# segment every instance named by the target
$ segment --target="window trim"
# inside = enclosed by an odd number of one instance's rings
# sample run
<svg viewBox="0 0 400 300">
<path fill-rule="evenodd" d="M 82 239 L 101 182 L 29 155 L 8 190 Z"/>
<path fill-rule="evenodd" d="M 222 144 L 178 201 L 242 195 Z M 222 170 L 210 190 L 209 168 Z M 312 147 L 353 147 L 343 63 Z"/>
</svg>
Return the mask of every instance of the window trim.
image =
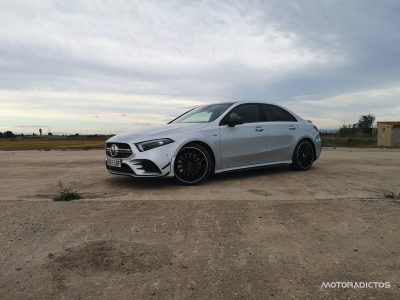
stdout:
<svg viewBox="0 0 400 300">
<path fill-rule="evenodd" d="M 183 113 L 167 123 L 168 124 L 172 124 L 174 121 L 187 114 L 197 108 L 195 107 Z"/>
</svg>

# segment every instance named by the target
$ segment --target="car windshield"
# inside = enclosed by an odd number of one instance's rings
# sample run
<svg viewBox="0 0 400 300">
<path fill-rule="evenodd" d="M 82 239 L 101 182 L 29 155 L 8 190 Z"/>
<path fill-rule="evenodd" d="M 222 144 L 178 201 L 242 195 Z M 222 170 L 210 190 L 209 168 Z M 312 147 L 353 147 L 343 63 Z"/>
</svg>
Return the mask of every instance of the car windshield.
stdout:
<svg viewBox="0 0 400 300">
<path fill-rule="evenodd" d="M 211 122 L 215 120 L 234 103 L 222 103 L 220 104 L 215 104 L 199 107 L 191 110 L 187 112 L 170 122 L 171 123 L 206 123 Z"/>
</svg>

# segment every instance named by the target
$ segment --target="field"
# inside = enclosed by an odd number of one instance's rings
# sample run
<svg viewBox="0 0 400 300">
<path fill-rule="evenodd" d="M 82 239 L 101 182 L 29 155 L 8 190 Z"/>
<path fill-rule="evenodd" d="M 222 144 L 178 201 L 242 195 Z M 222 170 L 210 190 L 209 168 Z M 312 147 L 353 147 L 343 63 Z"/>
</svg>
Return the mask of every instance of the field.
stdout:
<svg viewBox="0 0 400 300">
<path fill-rule="evenodd" d="M 84 136 L 78 137 L 72 136 L 70 137 L 42 137 L 28 138 L 6 139 L 0 139 L 0 150 L 10 151 L 25 150 L 63 150 L 74 149 L 76 150 L 103 149 L 105 141 L 110 137 L 108 136 Z M 342 137 L 338 135 L 328 134 L 322 134 L 321 136 L 323 145 L 326 147 L 375 147 L 377 143 L 376 138 L 368 137 Z"/>
<path fill-rule="evenodd" d="M 283 167 L 215 176 L 203 185 L 191 187 L 177 186 L 173 180 L 139 180 L 128 177 L 111 176 L 104 169 L 104 151 L 14 151 L 0 152 L 0 229 L 0 298 L 83 299 L 91 298 L 104 299 L 116 298 L 125 299 L 230 299 L 301 298 L 400 299 L 399 229 L 400 225 L 400 179 L 400 150 L 391 149 L 348 149 L 325 149 L 313 169 L 307 172 L 293 172 L 287 167 Z M 321 288 L 322 283 L 332 281 L 380 281 L 392 283 L 390 289 L 335 289 Z M 66 202 L 56 202 L 52 200 L 59 192 L 60 180 L 64 186 L 80 193 L 83 199 Z"/>
<path fill-rule="evenodd" d="M 0 151 L 3 150 L 8 151 L 12 150 L 16 151 L 21 150 L 49 150 L 54 149 L 58 150 L 73 149 L 89 150 L 90 149 L 103 149 L 107 137 L 64 137 L 66 138 L 58 137 L 49 138 L 43 137 L 39 137 L 37 138 L 29 138 L 7 139 L 0 139 Z"/>
</svg>

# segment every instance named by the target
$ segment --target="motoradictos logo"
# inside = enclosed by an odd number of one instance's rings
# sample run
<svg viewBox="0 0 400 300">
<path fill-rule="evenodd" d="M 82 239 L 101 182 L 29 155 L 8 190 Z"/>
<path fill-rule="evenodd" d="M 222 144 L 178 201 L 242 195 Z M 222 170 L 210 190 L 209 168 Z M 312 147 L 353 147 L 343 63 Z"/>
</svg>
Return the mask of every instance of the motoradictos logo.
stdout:
<svg viewBox="0 0 400 300">
<path fill-rule="evenodd" d="M 378 289 L 376 288 L 383 289 L 388 289 L 396 287 L 389 282 L 370 281 L 372 282 L 346 282 L 336 281 L 334 282 L 323 282 L 321 285 L 321 289 Z"/>
</svg>

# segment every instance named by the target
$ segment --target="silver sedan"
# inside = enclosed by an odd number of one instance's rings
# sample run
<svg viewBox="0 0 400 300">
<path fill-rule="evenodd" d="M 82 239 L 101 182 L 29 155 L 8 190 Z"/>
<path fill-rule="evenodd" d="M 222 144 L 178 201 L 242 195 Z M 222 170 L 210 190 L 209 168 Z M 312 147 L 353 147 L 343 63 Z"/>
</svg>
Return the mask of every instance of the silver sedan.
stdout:
<svg viewBox="0 0 400 300">
<path fill-rule="evenodd" d="M 260 102 L 252 102 L 242 101 L 237 102 L 212 104 L 192 109 L 167 124 L 135 132 L 120 134 L 109 139 L 106 143 L 106 169 L 113 174 L 140 177 L 175 177 L 180 183 L 188 185 L 198 184 L 208 178 L 211 174 L 243 169 L 255 168 L 280 164 L 290 164 L 294 170 L 303 171 L 310 169 L 314 161 L 319 157 L 321 150 L 321 141 L 318 128 L 291 111 L 275 104 Z"/>
</svg>

